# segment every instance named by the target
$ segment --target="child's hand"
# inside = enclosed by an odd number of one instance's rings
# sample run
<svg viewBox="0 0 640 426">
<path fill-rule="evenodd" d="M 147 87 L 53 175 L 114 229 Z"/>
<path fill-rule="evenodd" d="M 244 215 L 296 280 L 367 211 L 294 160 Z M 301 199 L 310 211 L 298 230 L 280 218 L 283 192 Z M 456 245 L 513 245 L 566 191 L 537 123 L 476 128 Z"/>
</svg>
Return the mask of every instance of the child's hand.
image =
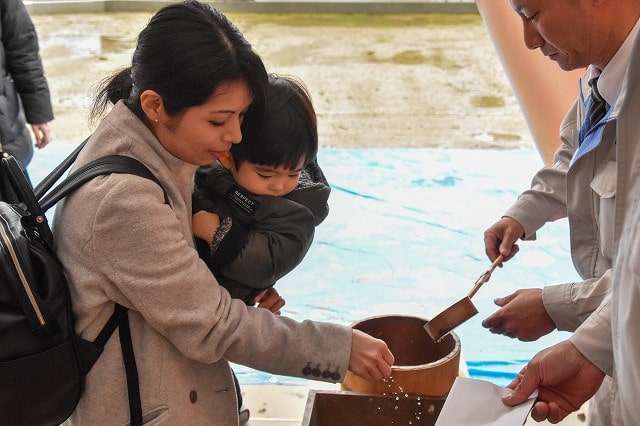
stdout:
<svg viewBox="0 0 640 426">
<path fill-rule="evenodd" d="M 285 305 L 285 301 L 273 287 L 270 287 L 262 292 L 254 299 L 256 303 L 258 303 L 257 307 L 267 309 L 276 315 L 280 315 L 281 313 L 280 309 Z"/>
<path fill-rule="evenodd" d="M 217 214 L 204 211 L 197 211 L 192 218 L 192 231 L 195 237 L 199 238 L 211 244 L 216 231 L 220 225 L 220 219 Z"/>
<path fill-rule="evenodd" d="M 393 355 L 388 348 L 386 343 L 379 339 L 374 338 L 360 330 L 354 329 L 353 333 L 349 369 L 352 373 L 365 379 L 375 381 L 387 378 L 391 375 L 391 367 L 395 360 Z"/>
</svg>

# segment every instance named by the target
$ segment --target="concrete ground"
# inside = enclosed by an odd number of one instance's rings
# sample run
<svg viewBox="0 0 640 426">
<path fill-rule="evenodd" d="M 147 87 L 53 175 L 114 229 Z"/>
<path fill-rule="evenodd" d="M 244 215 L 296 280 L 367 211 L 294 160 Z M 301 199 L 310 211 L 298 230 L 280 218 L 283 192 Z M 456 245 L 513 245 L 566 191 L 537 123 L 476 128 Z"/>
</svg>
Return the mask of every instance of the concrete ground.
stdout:
<svg viewBox="0 0 640 426">
<path fill-rule="evenodd" d="M 317 110 L 320 146 L 337 148 L 416 147 L 507 149 L 533 148 L 533 142 L 514 95 L 479 15 L 395 14 L 391 15 L 335 14 L 259 14 L 236 13 L 229 14 L 263 58 L 269 71 L 299 77 L 308 87 Z M 92 126 L 87 121 L 87 115 L 97 84 L 116 70 L 129 64 L 137 35 L 149 19 L 150 12 L 33 15 L 39 36 L 42 56 L 54 103 L 53 143 L 80 142 L 90 133 Z"/>
</svg>

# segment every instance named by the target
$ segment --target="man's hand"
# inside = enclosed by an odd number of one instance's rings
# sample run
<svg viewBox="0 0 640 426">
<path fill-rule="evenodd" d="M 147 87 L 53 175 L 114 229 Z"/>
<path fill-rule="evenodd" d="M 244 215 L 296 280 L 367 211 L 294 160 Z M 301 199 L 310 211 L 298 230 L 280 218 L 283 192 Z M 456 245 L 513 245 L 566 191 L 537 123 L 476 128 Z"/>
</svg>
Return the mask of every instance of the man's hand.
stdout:
<svg viewBox="0 0 640 426">
<path fill-rule="evenodd" d="M 524 229 L 522 225 L 514 219 L 508 217 L 504 217 L 487 229 L 484 233 L 485 252 L 492 262 L 501 254 L 504 256 L 504 260 L 506 261 L 513 257 L 518 252 L 519 248 L 515 242 L 524 236 Z"/>
<path fill-rule="evenodd" d="M 577 410 L 596 393 L 606 375 L 580 353 L 568 339 L 538 353 L 507 387 L 515 391 L 509 395 L 502 398 L 505 405 L 514 406 L 525 402 L 535 389 L 538 389 L 538 397 L 530 416 L 538 422 L 546 420 L 552 423 L 558 423 L 569 414 Z"/>
<path fill-rule="evenodd" d="M 533 341 L 551 332 L 556 328 L 554 323 L 548 314 L 544 306 L 542 299 L 542 289 L 522 289 L 502 298 L 495 299 L 495 305 L 502 307 L 483 321 L 482 325 L 490 330 L 491 333 L 504 335 L 513 338 L 517 338 L 523 341 Z"/>
</svg>

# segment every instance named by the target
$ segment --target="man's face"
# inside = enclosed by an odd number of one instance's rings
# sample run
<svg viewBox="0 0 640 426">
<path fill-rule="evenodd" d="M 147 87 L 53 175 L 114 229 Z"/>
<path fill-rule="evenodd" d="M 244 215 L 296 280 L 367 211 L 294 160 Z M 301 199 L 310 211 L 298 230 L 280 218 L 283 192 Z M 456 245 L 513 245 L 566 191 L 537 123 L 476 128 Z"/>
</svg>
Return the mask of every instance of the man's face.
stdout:
<svg viewBox="0 0 640 426">
<path fill-rule="evenodd" d="M 539 49 L 545 56 L 554 61 L 564 70 L 571 70 L 579 68 L 584 68 L 591 64 L 597 64 L 598 50 L 602 43 L 594 36 L 597 32 L 598 15 L 590 6 L 590 2 L 581 0 L 511 0 L 511 5 L 522 19 L 524 40 L 526 46 L 530 49 Z"/>
</svg>

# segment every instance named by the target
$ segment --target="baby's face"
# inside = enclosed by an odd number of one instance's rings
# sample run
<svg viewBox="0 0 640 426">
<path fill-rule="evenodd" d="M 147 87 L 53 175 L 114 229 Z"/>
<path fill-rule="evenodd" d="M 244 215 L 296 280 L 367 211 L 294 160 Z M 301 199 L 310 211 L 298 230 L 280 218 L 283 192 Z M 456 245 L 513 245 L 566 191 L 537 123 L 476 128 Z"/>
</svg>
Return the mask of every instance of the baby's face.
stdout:
<svg viewBox="0 0 640 426">
<path fill-rule="evenodd" d="M 284 196 L 294 190 L 297 185 L 303 165 L 301 160 L 299 166 L 292 170 L 282 166 L 278 167 L 259 165 L 246 161 L 237 168 L 232 171 L 236 183 L 254 194 L 259 195 Z"/>
</svg>

